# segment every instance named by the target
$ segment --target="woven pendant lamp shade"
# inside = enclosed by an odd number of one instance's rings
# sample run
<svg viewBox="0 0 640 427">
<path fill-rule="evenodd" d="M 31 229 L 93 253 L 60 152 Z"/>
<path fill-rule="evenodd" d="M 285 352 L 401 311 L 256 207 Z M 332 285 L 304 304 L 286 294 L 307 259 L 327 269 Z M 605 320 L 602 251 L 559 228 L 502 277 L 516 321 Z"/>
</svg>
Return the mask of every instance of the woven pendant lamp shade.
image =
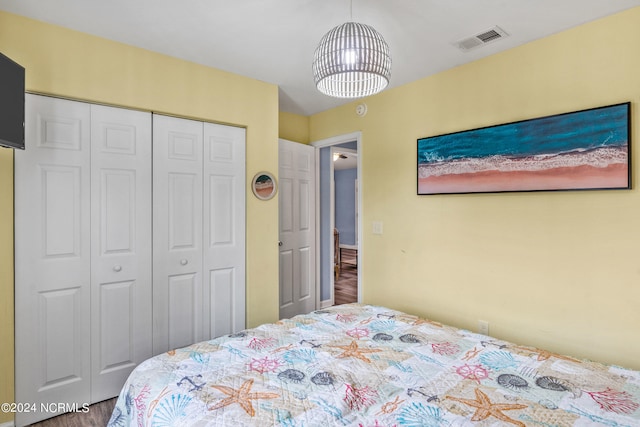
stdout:
<svg viewBox="0 0 640 427">
<path fill-rule="evenodd" d="M 382 36 L 371 26 L 353 22 L 347 22 L 332 29 L 322 38 L 316 50 L 312 67 L 316 86 L 319 91 L 330 96 L 342 98 L 359 98 L 375 94 L 383 90 L 389 83 L 391 68 L 391 58 L 389 48 Z"/>
</svg>

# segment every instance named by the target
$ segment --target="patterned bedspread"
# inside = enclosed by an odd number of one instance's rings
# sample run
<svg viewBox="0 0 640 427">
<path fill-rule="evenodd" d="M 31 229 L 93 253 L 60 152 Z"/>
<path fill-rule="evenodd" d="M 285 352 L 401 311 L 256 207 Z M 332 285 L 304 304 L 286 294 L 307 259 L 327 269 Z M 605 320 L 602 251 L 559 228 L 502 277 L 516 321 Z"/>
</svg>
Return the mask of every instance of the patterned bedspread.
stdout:
<svg viewBox="0 0 640 427">
<path fill-rule="evenodd" d="M 396 426 L 640 426 L 640 372 L 575 359 L 461 330 L 386 308 L 356 304 L 333 307 L 168 352 L 145 361 L 136 368 L 123 388 L 108 426 L 356 426 L 371 427 Z"/>
</svg>

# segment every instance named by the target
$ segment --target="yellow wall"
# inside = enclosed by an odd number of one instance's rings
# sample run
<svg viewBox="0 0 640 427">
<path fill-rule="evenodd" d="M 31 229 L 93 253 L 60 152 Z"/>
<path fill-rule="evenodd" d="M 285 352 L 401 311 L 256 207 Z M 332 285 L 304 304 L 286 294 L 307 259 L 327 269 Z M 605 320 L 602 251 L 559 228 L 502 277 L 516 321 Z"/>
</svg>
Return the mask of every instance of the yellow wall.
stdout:
<svg viewBox="0 0 640 427">
<path fill-rule="evenodd" d="M 266 202 L 253 197 L 249 186 L 251 177 L 259 171 L 268 170 L 277 173 L 278 103 L 277 86 L 176 59 L 13 15 L 0 12 L 0 51 L 25 67 L 27 71 L 26 90 L 66 97 L 172 114 L 199 119 L 240 125 L 247 127 L 247 326 L 278 320 L 278 229 L 264 224 L 278 224 L 277 198 Z M 4 305 L 13 300 L 12 271 L 13 241 L 5 228 L 12 225 L 12 162 L 3 151 L 0 155 L 0 260 L 0 342 L 0 402 L 12 402 L 13 390 L 13 316 L 11 310 L 4 310 Z M 0 412 L 0 423 L 10 418 Z"/>
<path fill-rule="evenodd" d="M 247 126 L 247 179 L 260 170 L 277 171 L 277 141 L 279 124 L 281 137 L 305 143 L 361 129 L 363 136 L 362 159 L 364 211 L 363 261 L 364 301 L 409 311 L 474 330 L 478 319 L 488 320 L 494 336 L 570 354 L 640 369 L 640 342 L 636 339 L 640 316 L 640 269 L 634 243 L 640 240 L 640 195 L 638 190 L 578 192 L 416 196 L 416 138 L 625 101 L 632 101 L 633 141 L 639 141 L 640 56 L 635 42 L 640 39 L 640 7 L 368 98 L 368 115 L 361 119 L 354 114 L 354 103 L 306 118 L 277 111 L 277 87 L 183 61 L 0 12 L 0 51 L 27 67 L 27 90 Z M 277 229 L 263 224 L 277 224 L 277 200 L 261 202 L 247 194 L 247 325 L 252 326 L 277 319 Z M 12 155 L 0 149 L 0 403 L 13 400 L 13 334 Z M 371 235 L 371 221 L 384 221 L 384 236 Z M 0 423 L 12 418 L 0 414 Z M 636 149 L 633 153 L 634 164 L 639 161 Z"/>
<path fill-rule="evenodd" d="M 309 117 L 287 112 L 279 112 L 279 137 L 290 141 L 308 144 L 309 142 Z"/>
<path fill-rule="evenodd" d="M 367 98 L 368 113 L 363 119 L 355 116 L 354 103 L 310 117 L 310 141 L 314 141 L 358 130 L 362 130 L 363 258 L 364 301 L 412 312 L 468 329 L 477 330 L 478 318 L 490 321 L 490 335 L 571 355 L 640 369 L 640 258 L 637 247 L 640 237 L 640 192 L 634 166 L 633 190 L 416 196 L 416 140 L 422 137 L 628 101 L 632 102 L 632 145 L 640 142 L 640 56 L 636 42 L 640 40 L 640 7 L 627 11 Z M 372 221 L 383 221 L 383 236 L 371 234 Z M 640 164 L 639 150 L 633 149 L 633 164 Z"/>
</svg>

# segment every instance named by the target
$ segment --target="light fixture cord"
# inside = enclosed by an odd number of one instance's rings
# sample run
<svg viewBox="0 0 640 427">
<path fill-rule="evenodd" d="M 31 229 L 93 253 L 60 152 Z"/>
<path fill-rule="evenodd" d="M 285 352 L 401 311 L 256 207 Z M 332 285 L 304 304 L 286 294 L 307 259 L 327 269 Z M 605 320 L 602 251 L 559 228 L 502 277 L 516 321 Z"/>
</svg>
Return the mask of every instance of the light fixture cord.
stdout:
<svg viewBox="0 0 640 427">
<path fill-rule="evenodd" d="M 350 21 L 353 22 L 353 0 L 350 0 Z"/>
</svg>

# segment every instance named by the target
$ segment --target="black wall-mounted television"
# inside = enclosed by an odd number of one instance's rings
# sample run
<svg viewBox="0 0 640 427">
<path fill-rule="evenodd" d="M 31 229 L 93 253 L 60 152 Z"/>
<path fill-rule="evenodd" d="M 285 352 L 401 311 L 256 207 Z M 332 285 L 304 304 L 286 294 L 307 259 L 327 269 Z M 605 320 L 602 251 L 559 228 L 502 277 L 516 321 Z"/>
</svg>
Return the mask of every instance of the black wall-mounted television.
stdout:
<svg viewBox="0 0 640 427">
<path fill-rule="evenodd" d="M 25 148 L 24 130 L 25 108 L 25 69 L 21 66 L 4 55 L 0 53 L 0 146 L 21 149 Z"/>
</svg>

